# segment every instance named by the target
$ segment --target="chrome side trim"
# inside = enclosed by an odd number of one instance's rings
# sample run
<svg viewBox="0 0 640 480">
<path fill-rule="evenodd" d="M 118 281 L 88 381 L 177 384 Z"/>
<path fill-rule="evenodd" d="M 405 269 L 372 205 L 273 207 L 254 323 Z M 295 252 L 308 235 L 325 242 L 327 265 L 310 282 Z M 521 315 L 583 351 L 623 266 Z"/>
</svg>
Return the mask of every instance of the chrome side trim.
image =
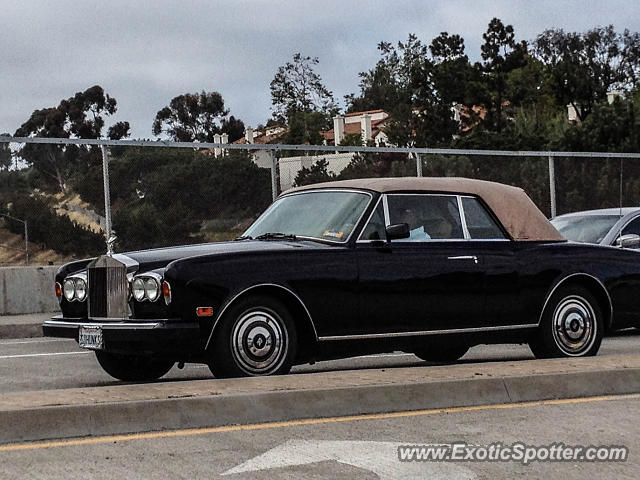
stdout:
<svg viewBox="0 0 640 480">
<path fill-rule="evenodd" d="M 403 332 L 398 332 L 371 334 L 335 336 L 330 336 L 318 337 L 319 341 L 353 340 L 362 339 L 391 338 L 402 337 L 421 336 L 447 334 L 483 332 L 488 331 L 513 330 L 537 328 L 538 324 L 524 324 L 520 325 L 512 325 L 489 327 L 466 328 L 458 329 L 435 330 Z"/>
<path fill-rule="evenodd" d="M 610 316 L 609 321 L 612 322 L 613 320 L 613 306 L 612 301 L 610 295 L 608 291 L 602 282 L 596 277 L 592 275 L 585 273 L 581 272 L 571 274 L 563 278 L 558 282 L 554 286 L 549 293 L 546 298 L 541 311 L 538 322 L 538 327 L 541 323 L 543 314 L 551 297 L 558 288 L 569 279 L 573 277 L 579 276 L 583 276 L 588 277 L 596 281 L 600 286 L 605 293 L 608 300 L 610 311 Z"/>
<path fill-rule="evenodd" d="M 212 339 L 215 330 L 221 318 L 229 307 L 242 295 L 256 288 L 263 287 L 276 287 L 284 290 L 295 297 L 304 310 L 313 329 L 314 335 L 316 340 L 319 340 L 319 338 L 311 315 L 305 304 L 297 294 L 290 289 L 279 284 L 267 283 L 263 283 L 249 287 L 234 295 L 232 299 L 226 303 L 222 309 L 215 318 L 209 337 L 205 346 L 205 350 L 207 349 Z"/>
<path fill-rule="evenodd" d="M 462 198 L 459 194 L 457 198 L 459 213 L 461 220 L 462 229 L 463 229 L 464 238 L 468 240 L 471 239 L 466 219 L 466 215 L 464 209 Z"/>
<path fill-rule="evenodd" d="M 449 260 L 473 260 L 477 265 L 478 261 L 478 257 L 474 255 L 463 255 L 461 256 L 450 256 L 446 258 Z"/>
<path fill-rule="evenodd" d="M 388 194 L 383 194 L 382 196 L 383 202 L 383 206 L 386 226 L 390 226 L 390 216 L 388 202 Z"/>
</svg>

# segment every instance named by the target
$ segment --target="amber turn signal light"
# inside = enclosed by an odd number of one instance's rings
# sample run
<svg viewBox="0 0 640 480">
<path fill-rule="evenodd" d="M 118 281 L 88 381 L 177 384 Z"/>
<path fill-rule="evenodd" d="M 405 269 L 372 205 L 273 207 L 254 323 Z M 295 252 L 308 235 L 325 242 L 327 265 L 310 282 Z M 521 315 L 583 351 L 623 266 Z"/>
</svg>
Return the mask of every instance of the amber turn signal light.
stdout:
<svg viewBox="0 0 640 480">
<path fill-rule="evenodd" d="M 214 311 L 213 307 L 197 307 L 196 312 L 197 316 L 200 317 L 208 317 L 213 316 Z"/>
<path fill-rule="evenodd" d="M 63 293 L 62 292 L 62 288 L 60 284 L 61 283 L 55 282 L 55 293 L 57 298 L 61 298 Z"/>
</svg>

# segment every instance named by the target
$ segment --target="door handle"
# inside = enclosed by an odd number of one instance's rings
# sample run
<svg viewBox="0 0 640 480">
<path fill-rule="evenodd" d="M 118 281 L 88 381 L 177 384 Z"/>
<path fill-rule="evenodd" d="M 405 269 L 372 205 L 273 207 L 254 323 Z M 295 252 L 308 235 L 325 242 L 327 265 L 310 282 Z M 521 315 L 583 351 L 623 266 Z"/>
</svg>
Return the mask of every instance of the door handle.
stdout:
<svg viewBox="0 0 640 480">
<path fill-rule="evenodd" d="M 448 260 L 470 260 L 474 261 L 475 264 L 478 264 L 478 257 L 476 256 L 450 256 L 449 255 Z"/>
</svg>

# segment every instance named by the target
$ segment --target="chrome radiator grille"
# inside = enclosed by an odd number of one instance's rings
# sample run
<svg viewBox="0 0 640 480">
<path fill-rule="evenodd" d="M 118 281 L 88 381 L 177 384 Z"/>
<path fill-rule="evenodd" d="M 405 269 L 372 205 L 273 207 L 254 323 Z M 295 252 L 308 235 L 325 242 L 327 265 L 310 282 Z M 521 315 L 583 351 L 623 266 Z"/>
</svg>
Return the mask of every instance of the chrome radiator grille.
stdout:
<svg viewBox="0 0 640 480">
<path fill-rule="evenodd" d="M 90 318 L 110 318 L 119 319 L 128 317 L 128 298 L 129 288 L 126 275 L 127 271 L 126 266 L 122 263 L 108 256 L 99 257 L 88 265 L 88 312 Z"/>
</svg>

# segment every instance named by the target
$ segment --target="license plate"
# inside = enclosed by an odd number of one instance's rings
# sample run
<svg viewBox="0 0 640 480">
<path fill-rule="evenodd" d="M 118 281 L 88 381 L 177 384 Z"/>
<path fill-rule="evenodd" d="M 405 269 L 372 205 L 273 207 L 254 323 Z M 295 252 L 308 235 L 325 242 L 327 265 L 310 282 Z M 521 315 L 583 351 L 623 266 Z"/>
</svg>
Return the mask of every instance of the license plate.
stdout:
<svg viewBox="0 0 640 480">
<path fill-rule="evenodd" d="M 103 348 L 103 341 L 102 328 L 93 326 L 81 326 L 79 329 L 79 333 L 78 337 L 79 341 L 79 346 L 83 348 L 98 350 Z"/>
</svg>

